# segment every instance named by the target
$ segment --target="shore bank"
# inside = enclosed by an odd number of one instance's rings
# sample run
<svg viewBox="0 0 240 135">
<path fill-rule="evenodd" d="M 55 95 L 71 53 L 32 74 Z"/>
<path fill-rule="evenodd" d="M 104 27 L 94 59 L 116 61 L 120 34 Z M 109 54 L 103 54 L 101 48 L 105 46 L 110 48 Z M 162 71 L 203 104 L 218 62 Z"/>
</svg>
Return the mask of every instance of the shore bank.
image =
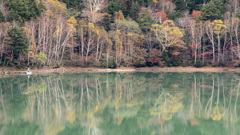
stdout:
<svg viewBox="0 0 240 135">
<path fill-rule="evenodd" d="M 239 72 L 240 74 L 240 68 L 230 67 L 203 67 L 199 68 L 193 67 L 143 67 L 139 68 L 129 67 L 122 67 L 114 69 L 100 68 L 95 68 L 91 67 L 87 68 L 75 67 L 63 67 L 52 69 L 45 67 L 44 68 L 38 69 L 31 69 L 31 72 L 34 74 L 39 74 L 58 73 L 72 73 L 91 72 L 188 72 L 186 73 L 199 72 L 213 73 L 222 72 Z M 16 74 L 16 72 L 21 71 L 28 71 L 25 69 L 19 69 L 17 70 L 13 68 L 1 68 L 1 71 L 5 70 L 9 74 Z"/>
</svg>

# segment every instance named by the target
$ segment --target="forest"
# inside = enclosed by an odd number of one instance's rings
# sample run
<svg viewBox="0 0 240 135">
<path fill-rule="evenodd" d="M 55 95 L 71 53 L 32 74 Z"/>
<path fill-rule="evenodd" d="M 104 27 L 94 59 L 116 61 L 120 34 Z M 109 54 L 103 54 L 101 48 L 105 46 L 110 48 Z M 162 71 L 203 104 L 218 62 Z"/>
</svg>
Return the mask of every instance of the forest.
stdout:
<svg viewBox="0 0 240 135">
<path fill-rule="evenodd" d="M 115 67 L 133 67 L 158 66 L 162 67 L 183 66 L 193 66 L 197 67 L 208 66 L 217 66 L 240 67 L 240 4 L 239 0 L 0 0 L 0 66 L 21 68 L 30 67 L 36 67 L 40 68 L 44 66 L 53 67 L 65 66 L 88 67 L 117 68 Z"/>
</svg>

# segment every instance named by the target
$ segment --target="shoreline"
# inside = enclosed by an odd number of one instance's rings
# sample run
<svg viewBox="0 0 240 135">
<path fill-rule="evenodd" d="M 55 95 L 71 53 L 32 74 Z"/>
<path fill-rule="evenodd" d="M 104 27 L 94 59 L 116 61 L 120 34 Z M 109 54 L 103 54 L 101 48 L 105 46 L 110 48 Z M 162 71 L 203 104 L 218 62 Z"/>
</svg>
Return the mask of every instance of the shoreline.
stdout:
<svg viewBox="0 0 240 135">
<path fill-rule="evenodd" d="M 195 72 L 210 73 L 232 72 L 235 72 L 240 73 L 240 68 L 230 67 L 203 67 L 199 68 L 193 67 L 143 67 L 139 68 L 131 67 L 122 67 L 114 69 L 106 68 L 99 68 L 91 67 L 87 68 L 77 67 L 62 67 L 53 69 L 47 68 L 49 67 L 43 67 L 45 68 L 37 69 L 31 69 L 31 72 L 34 74 L 39 74 L 58 73 L 91 73 L 110 72 L 117 72 L 121 73 L 126 72 L 168 72 L 191 73 Z M 4 70 L 8 72 L 8 74 L 13 75 L 17 75 L 17 72 L 22 71 L 27 71 L 27 69 L 18 69 L 10 68 L 6 67 L 8 68 L 1 68 L 2 72 Z"/>
</svg>

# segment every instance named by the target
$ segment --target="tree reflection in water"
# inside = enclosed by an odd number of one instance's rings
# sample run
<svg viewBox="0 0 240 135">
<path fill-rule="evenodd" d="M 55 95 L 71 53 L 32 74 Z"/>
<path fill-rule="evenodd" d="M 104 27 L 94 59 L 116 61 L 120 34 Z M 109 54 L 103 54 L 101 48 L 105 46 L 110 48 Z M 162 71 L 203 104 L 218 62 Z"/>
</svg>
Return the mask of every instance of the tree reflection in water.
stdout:
<svg viewBox="0 0 240 135">
<path fill-rule="evenodd" d="M 84 134 L 88 135 L 127 134 L 191 134 L 224 134 L 235 135 L 240 134 L 238 117 L 239 111 L 239 99 L 238 101 L 240 82 L 240 78 L 238 74 L 227 74 L 221 73 L 217 74 L 191 73 L 90 73 L 92 74 L 83 73 L 81 74 L 53 74 L 42 76 L 32 76 L 28 79 L 26 76 L 2 77 L 0 81 L 0 134 L 44 134 L 48 135 L 65 134 Z"/>
</svg>

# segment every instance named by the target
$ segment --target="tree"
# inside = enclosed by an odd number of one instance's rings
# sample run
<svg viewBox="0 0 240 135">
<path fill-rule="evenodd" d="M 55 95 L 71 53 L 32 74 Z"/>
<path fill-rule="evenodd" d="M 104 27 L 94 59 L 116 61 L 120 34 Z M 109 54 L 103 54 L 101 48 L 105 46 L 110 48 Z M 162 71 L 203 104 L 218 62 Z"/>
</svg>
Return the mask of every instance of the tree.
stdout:
<svg viewBox="0 0 240 135">
<path fill-rule="evenodd" d="M 103 26 L 107 32 L 108 31 L 110 30 L 110 27 L 112 20 L 110 15 L 104 15 L 103 22 Z"/>
<path fill-rule="evenodd" d="M 112 24 L 112 28 L 110 29 L 115 30 L 113 31 L 120 30 L 121 32 L 122 33 L 127 34 L 131 32 L 134 33 L 141 34 L 141 31 L 137 22 L 133 21 L 121 20 L 116 20 L 114 24 Z"/>
<path fill-rule="evenodd" d="M 212 63 L 213 64 L 215 64 L 215 43 L 214 34 L 213 23 L 209 22 L 211 21 L 206 21 L 208 22 L 205 22 L 206 33 L 212 45 L 213 56 Z"/>
<path fill-rule="evenodd" d="M 9 1 L 8 4 L 8 6 L 10 10 L 9 21 L 13 21 L 14 20 L 18 21 L 22 23 L 26 20 L 29 20 L 30 18 L 30 12 L 28 11 L 28 7 L 25 1 L 23 0 L 18 0 L 20 1 L 14 0 L 13 1 Z"/>
<path fill-rule="evenodd" d="M 60 0 L 64 3 L 65 3 L 68 9 L 71 8 L 77 9 L 80 10 L 83 8 L 82 2 L 83 4 L 83 0 Z"/>
<path fill-rule="evenodd" d="M 71 52 L 71 61 L 73 59 L 74 47 L 75 47 L 74 42 L 74 35 L 76 31 L 76 28 L 77 22 L 74 16 L 71 17 L 71 18 L 67 20 L 67 24 L 70 30 L 71 34 L 71 40 L 72 38 L 70 45 L 71 43 L 71 49 L 72 47 Z"/>
<path fill-rule="evenodd" d="M 112 14 L 110 15 L 114 15 L 114 13 L 119 11 L 120 9 L 122 11 L 125 17 L 127 17 L 128 13 L 125 5 L 123 2 L 124 1 L 119 0 L 116 2 L 111 1 L 108 5 L 107 10 L 106 8 L 107 13 Z"/>
<path fill-rule="evenodd" d="M 211 21 L 221 19 L 223 19 L 223 15 L 225 11 L 225 7 L 226 3 L 225 5 L 224 0 L 213 0 L 204 5 L 198 18 L 201 21 L 205 21 L 209 20 Z"/>
<path fill-rule="evenodd" d="M 220 64 L 221 49 L 221 47 L 220 44 L 221 46 L 220 40 L 222 35 L 226 33 L 225 32 L 226 26 L 224 25 L 222 20 L 214 20 L 213 23 L 214 25 L 213 30 L 216 35 L 218 43 L 218 64 Z"/>
<path fill-rule="evenodd" d="M 41 52 L 40 53 L 34 56 L 34 62 L 37 63 L 38 67 L 39 66 L 45 65 L 45 64 L 47 61 L 47 56 Z"/>
<path fill-rule="evenodd" d="M 183 0 L 172 0 L 173 2 L 174 3 L 175 3 L 177 8 L 176 9 L 181 11 L 185 9 L 186 9 L 186 5 Z M 186 1 L 187 0 L 185 0 L 185 1 Z"/>
<path fill-rule="evenodd" d="M 19 65 L 21 60 L 21 55 L 28 52 L 28 41 L 26 36 L 23 31 L 24 30 L 22 30 L 18 27 L 14 27 L 10 29 L 9 29 L 8 33 L 10 38 L 10 42 L 9 44 L 12 50 L 12 55 L 15 56 L 16 59 L 19 58 Z"/>
<path fill-rule="evenodd" d="M 159 21 L 160 24 L 166 20 L 168 19 L 168 17 L 166 13 L 164 12 L 157 12 L 157 17 Z"/>
<path fill-rule="evenodd" d="M 123 47 L 122 42 L 120 38 L 121 38 L 121 34 L 123 34 L 119 31 L 121 30 L 116 30 L 114 38 L 115 46 L 115 56 L 116 54 L 115 58 L 116 64 L 119 65 L 121 61 L 121 59 L 123 52 Z"/>
<path fill-rule="evenodd" d="M 67 11 L 66 5 L 63 3 L 61 3 L 57 0 L 46 0 L 46 3 L 47 13 L 54 17 L 56 17 L 56 15 L 65 15 Z"/>
<path fill-rule="evenodd" d="M 8 46 L 9 46 L 7 42 L 6 42 L 8 39 L 8 31 L 9 29 L 11 24 L 7 22 L 8 23 L 0 23 L 0 56 L 1 62 L 0 60 L 1 64 L 0 62 L 1 65 L 2 63 L 3 58 L 5 60 L 7 59 L 11 61 L 12 59 L 12 57 L 8 57 L 10 53 L 9 54 L 9 50 Z"/>
<path fill-rule="evenodd" d="M 9 0 L 8 2 L 7 0 L 7 5 L 10 11 L 9 20 L 9 21 L 13 21 L 14 20 L 18 21 L 22 23 L 26 21 L 32 19 L 30 18 L 35 18 L 39 16 L 40 16 L 41 12 L 42 12 L 44 7 L 43 6 L 41 2 L 38 5 L 35 1 L 31 0 Z"/>
<path fill-rule="evenodd" d="M 136 20 L 137 19 L 137 15 L 139 11 L 139 5 L 140 4 L 136 3 L 132 5 L 130 10 L 129 15 L 132 19 Z"/>
<path fill-rule="evenodd" d="M 7 21 L 5 19 L 5 17 L 2 12 L 1 10 L 0 13 L 0 23 L 3 22 Z"/>
<path fill-rule="evenodd" d="M 159 43 L 160 47 L 162 50 L 163 51 L 167 48 L 171 46 L 178 46 L 180 47 L 185 44 L 182 40 L 183 34 L 179 28 L 175 26 L 174 22 L 171 20 L 167 20 L 163 22 L 164 23 L 160 25 L 158 24 L 153 24 L 151 30 L 153 32 L 154 36 L 155 37 L 157 42 Z"/>
<path fill-rule="evenodd" d="M 198 18 L 201 12 L 202 11 L 194 10 L 193 10 L 191 15 L 194 19 Z"/>
<path fill-rule="evenodd" d="M 139 14 L 139 16 L 137 20 L 138 24 L 139 24 L 139 28 L 145 33 L 149 32 L 151 28 L 151 25 L 154 21 L 153 17 L 149 15 L 148 11 L 146 10 L 148 9 L 143 9 Z"/>
<path fill-rule="evenodd" d="M 87 0 L 85 1 L 84 2 L 85 10 L 83 10 L 82 15 L 85 17 L 87 17 L 88 21 L 94 23 L 98 22 L 103 19 L 104 14 L 99 11 L 103 10 L 107 5 L 107 1 L 105 0 Z"/>
<path fill-rule="evenodd" d="M 237 8 L 235 16 L 239 18 L 240 18 L 240 7 L 238 8 Z"/>
<path fill-rule="evenodd" d="M 125 20 L 125 18 L 121 10 L 119 11 L 114 13 L 114 20 Z"/>
<path fill-rule="evenodd" d="M 189 34 L 190 33 L 191 44 L 190 47 L 194 53 L 191 55 L 194 56 L 194 65 L 196 64 L 197 56 L 197 52 L 200 47 L 201 49 L 201 43 L 203 35 L 203 27 L 201 22 L 197 23 L 195 22 L 197 21 L 193 20 L 190 23 L 189 30 L 190 30 Z"/>
</svg>

